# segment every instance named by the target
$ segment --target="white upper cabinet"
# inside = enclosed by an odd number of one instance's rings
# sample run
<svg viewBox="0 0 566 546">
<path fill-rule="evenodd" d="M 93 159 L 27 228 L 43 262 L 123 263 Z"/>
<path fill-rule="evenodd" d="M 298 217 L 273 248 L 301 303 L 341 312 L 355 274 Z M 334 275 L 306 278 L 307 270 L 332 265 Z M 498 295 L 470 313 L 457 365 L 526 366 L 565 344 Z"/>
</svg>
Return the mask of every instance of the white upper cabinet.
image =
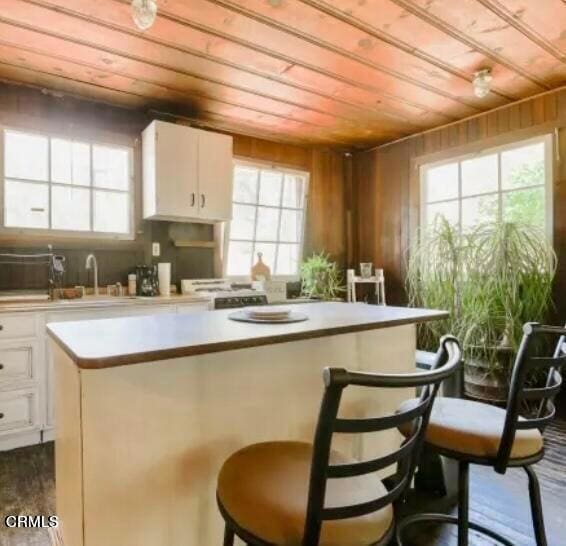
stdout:
<svg viewBox="0 0 566 546">
<path fill-rule="evenodd" d="M 215 220 L 230 220 L 232 216 L 233 186 L 233 170 L 232 137 L 216 133 L 199 130 L 199 136 L 198 175 L 200 196 L 199 204 L 201 217 L 205 217 Z"/>
<path fill-rule="evenodd" d="M 143 217 L 148 219 L 202 222 L 230 221 L 232 210 L 232 182 L 233 176 L 232 137 L 170 123 L 154 121 L 143 131 Z"/>
</svg>

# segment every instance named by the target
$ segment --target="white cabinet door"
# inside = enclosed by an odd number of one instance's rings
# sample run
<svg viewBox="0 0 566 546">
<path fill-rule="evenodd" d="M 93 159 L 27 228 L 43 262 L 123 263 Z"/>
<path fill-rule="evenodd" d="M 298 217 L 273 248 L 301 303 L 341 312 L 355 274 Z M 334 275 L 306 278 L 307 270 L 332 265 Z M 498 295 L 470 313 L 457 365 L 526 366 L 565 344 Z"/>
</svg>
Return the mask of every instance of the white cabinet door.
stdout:
<svg viewBox="0 0 566 546">
<path fill-rule="evenodd" d="M 40 427 L 39 412 L 37 389 L 32 388 L 4 392 L 0 392 L 0 436 L 31 431 Z"/>
<path fill-rule="evenodd" d="M 20 343 L 16 342 L 0 344 L 0 389 L 9 388 L 12 384 L 24 381 L 38 380 L 38 372 L 37 368 L 38 358 L 38 345 L 36 341 L 27 341 Z"/>
<path fill-rule="evenodd" d="M 18 313 L 9 315 L 5 314 L 0 315 L 0 341 L 22 338 L 35 338 L 38 333 L 37 315 L 33 313 Z"/>
<path fill-rule="evenodd" d="M 144 185 L 144 218 L 185 220 L 198 217 L 198 131 L 181 125 L 155 121 L 143 132 L 143 157 L 144 165 L 143 169 Z"/>
<path fill-rule="evenodd" d="M 199 195 L 199 215 L 201 219 L 213 221 L 226 221 L 232 218 L 233 157 L 232 146 L 233 140 L 230 136 L 199 130 L 198 163 Z"/>
</svg>

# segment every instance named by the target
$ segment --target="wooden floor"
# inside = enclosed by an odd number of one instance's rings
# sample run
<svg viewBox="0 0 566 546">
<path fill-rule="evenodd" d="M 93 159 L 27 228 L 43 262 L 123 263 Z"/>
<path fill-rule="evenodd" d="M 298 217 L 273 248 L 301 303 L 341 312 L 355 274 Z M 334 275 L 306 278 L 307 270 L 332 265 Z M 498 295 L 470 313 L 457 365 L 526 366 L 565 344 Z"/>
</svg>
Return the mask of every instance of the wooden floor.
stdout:
<svg viewBox="0 0 566 546">
<path fill-rule="evenodd" d="M 46 530 L 10 530 L 3 525 L 4 517 L 10 514 L 49 515 L 54 512 L 54 492 L 53 443 L 0 453 L 0 546 L 52 546 Z M 471 510 L 473 519 L 487 524 L 513 541 L 516 546 L 530 546 L 534 545 L 529 507 L 526 474 L 520 469 L 512 469 L 504 477 L 494 473 L 491 469 L 474 466 L 472 470 L 471 497 Z M 556 420 L 546 433 L 546 457 L 536 467 L 541 483 L 549 546 L 566 546 L 566 419 Z M 443 529 L 421 528 L 414 546 L 446 546 L 455 544 L 455 531 L 449 527 Z M 493 541 L 474 535 L 470 542 L 472 546 L 492 546 Z"/>
</svg>

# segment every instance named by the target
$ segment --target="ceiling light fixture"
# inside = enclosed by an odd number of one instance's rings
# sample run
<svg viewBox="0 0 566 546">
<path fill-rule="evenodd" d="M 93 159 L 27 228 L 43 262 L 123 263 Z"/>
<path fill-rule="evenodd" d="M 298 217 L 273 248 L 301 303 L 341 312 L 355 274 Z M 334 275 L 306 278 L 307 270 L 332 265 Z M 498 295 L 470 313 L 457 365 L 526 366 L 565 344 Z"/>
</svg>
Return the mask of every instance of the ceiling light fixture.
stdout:
<svg viewBox="0 0 566 546">
<path fill-rule="evenodd" d="M 147 30 L 152 26 L 156 18 L 157 12 L 157 4 L 156 0 L 132 0 L 131 6 L 133 19 L 138 28 L 142 30 Z"/>
<path fill-rule="evenodd" d="M 481 98 L 485 97 L 489 94 L 491 87 L 491 83 L 493 79 L 490 68 L 486 68 L 475 72 L 473 82 L 474 93 L 476 97 Z"/>
</svg>

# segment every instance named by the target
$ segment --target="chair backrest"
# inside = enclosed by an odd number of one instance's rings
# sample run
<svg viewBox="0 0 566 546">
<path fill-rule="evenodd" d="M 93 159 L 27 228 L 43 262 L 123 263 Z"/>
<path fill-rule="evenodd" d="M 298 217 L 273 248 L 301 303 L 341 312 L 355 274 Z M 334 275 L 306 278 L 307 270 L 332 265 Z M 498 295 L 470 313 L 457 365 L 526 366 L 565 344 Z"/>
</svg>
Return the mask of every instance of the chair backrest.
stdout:
<svg viewBox="0 0 566 546">
<path fill-rule="evenodd" d="M 457 340 L 452 336 L 444 336 L 441 341 L 434 365 L 430 371 L 406 374 L 387 374 L 352 372 L 339 368 L 325 368 L 324 373 L 325 390 L 322 401 L 315 435 L 303 545 L 314 546 L 318 545 L 323 521 L 357 517 L 377 511 L 396 501 L 410 483 L 416 466 L 416 459 L 422 445 L 433 402 L 441 382 L 455 372 L 461 363 L 461 351 Z M 353 386 L 384 388 L 421 388 L 416 406 L 401 412 L 379 417 L 359 419 L 347 419 L 338 417 L 341 398 L 344 390 Z M 335 433 L 357 434 L 397 429 L 404 426 L 410 427 L 410 435 L 402 442 L 397 450 L 375 459 L 345 464 L 330 464 L 331 441 Z M 326 508 L 324 503 L 328 479 L 342 479 L 372 473 L 396 464 L 396 470 L 388 481 L 391 485 L 387 493 L 373 500 L 354 505 Z"/>
<path fill-rule="evenodd" d="M 555 416 L 554 398 L 561 388 L 562 379 L 560 371 L 562 366 L 566 363 L 566 327 L 545 326 L 537 323 L 526 323 L 523 328 L 523 337 L 515 361 L 511 378 L 506 417 L 502 437 L 494 467 L 497 472 L 504 473 L 508 466 L 517 430 L 539 429 L 542 433 L 545 427 Z M 535 349 L 540 347 L 539 341 L 541 337 L 551 335 L 556 342 L 552 356 L 531 356 Z M 528 380 L 534 372 L 544 372 L 545 387 L 528 387 Z M 525 402 L 534 402 L 531 413 L 521 415 Z"/>
</svg>

